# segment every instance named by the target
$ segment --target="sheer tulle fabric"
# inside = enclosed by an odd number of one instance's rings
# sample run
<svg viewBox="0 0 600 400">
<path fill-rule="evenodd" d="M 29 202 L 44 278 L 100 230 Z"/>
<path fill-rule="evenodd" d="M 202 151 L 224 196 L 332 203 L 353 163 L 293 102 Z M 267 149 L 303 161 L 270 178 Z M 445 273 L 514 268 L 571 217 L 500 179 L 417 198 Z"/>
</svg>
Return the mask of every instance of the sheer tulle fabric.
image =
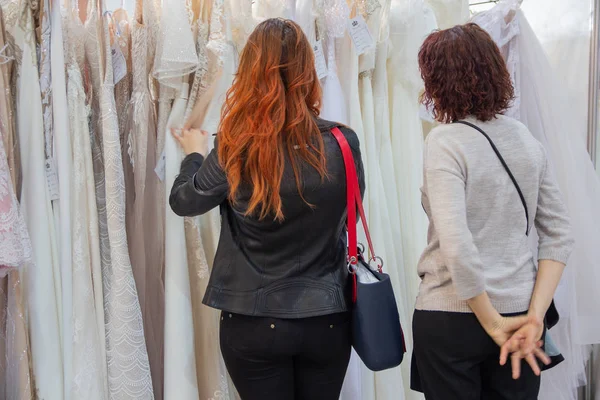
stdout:
<svg viewBox="0 0 600 400">
<path fill-rule="evenodd" d="M 161 18 L 161 29 L 162 37 L 159 39 L 156 54 L 154 61 L 154 76 L 163 85 L 172 89 L 177 90 L 181 90 L 181 77 L 191 74 L 197 69 L 198 61 L 195 51 L 195 45 L 188 21 L 189 20 L 184 1 L 182 0 L 164 0 Z"/>
<path fill-rule="evenodd" d="M 600 281 L 600 273 L 596 265 L 600 249 L 592 243 L 600 234 L 600 212 L 597 205 L 600 200 L 600 180 L 594 170 L 581 135 L 571 131 L 570 114 L 558 111 L 565 109 L 563 91 L 551 68 L 540 44 L 520 8 L 517 0 L 502 3 L 488 12 L 478 15 L 473 19 L 489 31 L 496 41 L 502 45 L 509 69 L 519 88 L 519 100 L 512 111 L 529 129 L 536 138 L 544 145 L 571 216 L 576 245 L 556 294 L 555 299 L 561 318 L 560 324 L 550 331 L 554 341 L 567 360 L 543 375 L 541 397 L 575 399 L 577 395 L 576 388 L 585 381 L 585 344 L 596 343 L 600 340 L 600 324 L 597 318 L 591 318 L 594 312 L 592 304 L 599 304 L 600 294 L 596 289 Z"/>
</svg>

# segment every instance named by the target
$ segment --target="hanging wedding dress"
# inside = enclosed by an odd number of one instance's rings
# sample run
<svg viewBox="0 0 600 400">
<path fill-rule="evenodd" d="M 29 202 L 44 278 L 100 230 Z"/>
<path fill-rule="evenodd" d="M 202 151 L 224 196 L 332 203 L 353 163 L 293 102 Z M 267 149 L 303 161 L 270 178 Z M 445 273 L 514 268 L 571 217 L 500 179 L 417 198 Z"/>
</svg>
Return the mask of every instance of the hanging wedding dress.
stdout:
<svg viewBox="0 0 600 400">
<path fill-rule="evenodd" d="M 359 59 L 359 93 L 364 132 L 364 148 L 363 159 L 365 163 L 365 169 L 369 170 L 367 185 L 368 219 L 374 242 L 377 243 L 377 253 L 386 261 L 387 269 L 396 293 L 404 293 L 403 280 L 400 276 L 402 272 L 402 249 L 398 242 L 400 238 L 400 232 L 392 221 L 398 220 L 397 202 L 393 191 L 386 190 L 384 179 L 394 181 L 394 171 L 381 171 L 380 160 L 387 156 L 381 152 L 380 143 L 386 134 L 389 138 L 389 133 L 377 132 L 376 127 L 375 109 L 383 110 L 384 104 L 374 104 L 373 80 L 376 58 L 376 47 L 366 51 Z M 387 398 L 397 397 L 404 389 L 402 377 L 400 368 L 378 373 L 374 373 L 363 367 L 362 378 L 362 399 Z M 376 7 L 365 7 L 372 14 L 365 14 L 370 33 L 376 43 L 379 39 L 383 23 L 387 24 L 386 20 L 382 19 L 382 11 L 387 18 L 388 5 L 385 3 Z M 407 313 L 401 298 L 397 298 L 398 305 L 403 326 L 408 326 L 408 321 L 403 320 Z M 386 102 L 385 88 L 380 85 L 378 91 L 380 100 Z M 385 125 L 382 121 L 378 126 L 383 129 Z M 392 199 L 392 203 L 388 202 L 388 197 Z"/>
<path fill-rule="evenodd" d="M 253 6 L 253 13 L 258 22 L 271 18 L 282 18 L 294 20 L 296 9 L 295 3 L 299 0 L 255 0 Z"/>
<path fill-rule="evenodd" d="M 51 22 L 52 28 L 50 52 L 51 62 L 52 108 L 54 151 L 59 179 L 59 199 L 53 202 L 55 215 L 58 211 L 58 223 L 57 227 L 62 286 L 62 328 L 64 371 L 64 390 L 65 400 L 70 400 L 74 374 L 78 372 L 73 369 L 73 364 L 67 361 L 74 358 L 73 347 L 74 339 L 76 334 L 73 323 L 73 302 L 81 300 L 73 298 L 73 244 L 71 215 L 72 211 L 72 150 L 70 134 L 67 100 L 63 43 L 61 7 L 60 1 L 53 0 L 51 11 Z"/>
<path fill-rule="evenodd" d="M 556 304 L 561 317 L 559 324 L 550 331 L 553 340 L 566 359 L 563 363 L 543 374 L 540 399 L 577 399 L 577 387 L 585 382 L 585 361 L 584 345 L 598 342 L 600 338 L 600 328 L 594 304 L 600 303 L 600 294 L 596 289 L 600 279 L 600 273 L 596 265 L 600 256 L 598 246 L 594 243 L 600 235 L 600 212 L 596 206 L 600 201 L 600 183 L 580 135 L 572 133 L 569 115 L 557 111 L 564 109 L 562 91 L 540 44 L 519 7 L 519 0 L 504 1 L 489 11 L 476 15 L 473 20 L 489 32 L 501 48 L 514 84 L 517 97 L 509 113 L 521 120 L 544 146 L 571 216 L 572 229 L 576 245 L 555 296 Z"/>
<path fill-rule="evenodd" d="M 155 56 L 159 22 L 154 0 L 138 0 L 136 4 L 136 9 L 131 26 L 131 42 L 133 91 L 128 109 L 129 114 L 124 135 L 125 145 L 128 151 L 127 169 L 132 170 L 133 180 L 128 188 L 127 233 L 133 271 L 142 312 L 145 336 L 152 376 L 154 392 L 157 400 L 163 399 L 164 306 L 164 284 L 163 280 L 164 252 L 164 236 L 162 199 L 158 195 L 163 185 L 154 170 L 158 160 L 157 152 L 156 107 L 152 94 L 153 84 L 151 73 Z"/>
<path fill-rule="evenodd" d="M 198 98 L 192 117 L 195 125 L 212 134 L 218 132 L 221 116 L 221 111 L 227 92 L 231 86 L 237 69 L 238 55 L 233 41 L 231 19 L 233 11 L 224 0 L 216 0 L 213 4 L 210 23 L 210 36 L 207 44 L 209 73 L 207 77 L 209 81 L 210 89 L 204 91 L 204 95 Z M 210 231 L 206 230 L 204 235 L 212 235 L 212 244 L 207 250 L 208 258 L 212 261 L 216 252 L 216 246 L 220 229 L 220 220 L 217 209 L 208 214 L 208 218 L 203 219 L 203 226 L 209 221 Z M 206 110 L 198 116 L 199 106 L 206 103 Z M 252 20 L 246 22 L 245 31 L 251 30 Z M 209 148 L 214 148 L 214 137 L 211 137 Z"/>
<path fill-rule="evenodd" d="M 98 229 L 100 244 L 100 251 L 102 274 L 102 285 L 104 293 L 106 283 L 105 279 L 111 268 L 111 257 L 108 230 L 106 199 L 106 187 L 104 163 L 102 148 L 102 123 L 100 117 L 101 66 L 100 35 L 100 24 L 97 0 L 90 0 L 87 6 L 87 18 L 83 29 L 85 37 L 85 56 L 89 69 L 89 73 L 91 80 L 90 97 L 91 111 L 89 115 L 89 124 L 95 186 L 98 217 Z M 107 336 L 106 316 L 100 321 L 105 327 L 104 337 Z M 103 301 L 102 307 L 106 314 L 106 307 Z M 104 352 L 106 353 L 106 340 Z"/>
<path fill-rule="evenodd" d="M 8 163 L 7 153 L 5 153 L 4 139 L 0 141 L 0 219 L 1 223 L 0 228 L 0 277 L 5 278 L 8 274 L 29 263 L 32 258 L 32 251 L 29 236 L 25 222 L 20 210 L 20 206 L 17 200 Z M 5 136 L 3 131 L 2 139 Z"/>
<path fill-rule="evenodd" d="M 185 233 L 184 220 L 173 213 L 168 204 L 169 192 L 178 173 L 183 155 L 178 144 L 171 135 L 171 128 L 179 129 L 183 127 L 189 89 L 186 77 L 198 68 L 198 59 L 192 31 L 183 0 L 166 0 L 163 4 L 161 27 L 162 34 L 155 60 L 155 75 L 163 88 L 170 88 L 176 90 L 178 94 L 167 122 L 165 132 L 160 132 L 164 139 L 165 174 L 164 179 L 165 185 L 168 190 L 166 194 L 165 247 L 165 273 L 164 392 L 164 400 L 197 400 L 199 396 L 196 368 L 190 278 Z"/>
<path fill-rule="evenodd" d="M 108 399 L 103 299 L 103 292 L 99 248 L 98 219 L 93 179 L 89 179 L 93 174 L 88 118 L 90 111 L 86 103 L 86 98 L 81 71 L 85 56 L 84 41 L 84 28 L 68 1 L 63 16 L 68 98 L 69 124 L 71 137 L 73 170 L 72 225 L 73 241 L 72 246 L 73 274 L 72 295 L 74 300 L 72 313 L 73 331 L 70 336 L 72 341 L 72 359 L 64 359 L 71 364 L 72 376 L 71 399 L 92 399 L 103 400 Z"/>
<path fill-rule="evenodd" d="M 31 343 L 33 374 L 34 372 L 37 397 L 47 399 L 63 399 L 63 377 L 62 346 L 59 322 L 58 298 L 60 283 L 55 281 L 55 276 L 59 276 L 57 254 L 53 239 L 54 228 L 50 198 L 45 172 L 45 161 L 42 112 L 35 45 L 35 36 L 30 1 L 1 1 L 7 32 L 13 39 L 18 77 L 15 88 L 18 134 L 20 144 L 23 184 L 21 194 L 21 207 L 30 235 L 33 252 L 33 261 L 23 272 L 27 302 Z"/>
<path fill-rule="evenodd" d="M 219 218 L 213 209 L 210 213 L 201 217 L 185 218 L 185 232 L 191 293 L 191 299 L 194 328 L 194 341 L 196 369 L 199 395 L 201 399 L 229 398 L 229 390 L 226 370 L 222 360 L 218 344 L 219 328 L 219 313 L 213 309 L 206 307 L 202 303 L 209 277 L 209 258 L 211 267 L 219 231 Z M 216 61 L 216 57 L 209 57 L 210 37 L 215 37 L 214 32 L 209 36 L 209 23 L 198 19 L 195 24 L 197 29 L 197 50 L 199 61 L 199 67 L 195 74 L 189 98 L 183 120 L 188 121 L 194 117 L 192 113 L 198 100 L 212 93 L 209 89 L 218 75 L 214 65 L 209 65 L 209 59 Z M 222 12 L 222 4 L 213 4 L 212 14 Z M 213 28 L 217 27 L 211 24 Z"/>
<path fill-rule="evenodd" d="M 24 268 L 31 264 L 33 255 L 26 224 L 21 214 L 13 184 L 13 177 L 8 163 L 8 159 L 4 144 L 4 138 L 10 134 L 8 130 L 3 129 L 0 144 L 0 274 L 0 301 L 1 305 L 0 314 L 0 347 L 2 354 L 0 361 L 0 395 L 3 399 L 12 400 L 31 400 L 33 391 L 29 367 L 29 350 L 27 340 L 28 334 L 26 329 L 25 318 L 21 304 L 22 296 L 18 268 Z"/>
<path fill-rule="evenodd" d="M 167 207 L 165 234 L 165 365 L 164 372 L 165 400 L 186 399 L 194 400 L 199 398 L 199 393 L 196 369 L 190 278 L 188 267 L 188 252 L 186 246 L 184 220 L 176 215 Z M 189 86 L 183 82 L 178 97 L 175 101 L 167 125 L 168 130 L 165 144 L 166 180 L 166 187 L 171 188 L 179 171 L 179 167 L 183 156 L 178 144 L 171 136 L 170 129 L 181 129 L 186 106 Z"/>
<path fill-rule="evenodd" d="M 427 24 L 425 6 L 422 0 L 392 0 L 390 19 L 390 37 L 392 49 L 388 67 L 391 119 L 391 143 L 394 155 L 395 185 L 400 214 L 399 216 L 400 236 L 403 252 L 404 269 L 401 275 L 405 289 L 402 293 L 397 293 L 397 297 L 402 296 L 407 311 L 406 318 L 410 325 L 420 280 L 418 276 L 416 267 L 421 254 L 426 245 L 428 224 L 426 216 L 421 207 L 420 194 L 422 175 L 420 168 L 414 167 L 422 165 L 423 143 L 422 123 L 419 114 L 420 107 L 418 98 L 423 85 L 418 68 L 418 51 L 424 39 L 435 27 Z M 412 330 L 409 325 L 404 325 L 408 352 L 410 355 L 412 343 Z M 409 376 L 410 362 L 403 365 L 403 373 L 406 383 Z M 407 398 L 422 398 L 421 394 L 407 390 Z"/>
<path fill-rule="evenodd" d="M 470 16 L 469 5 L 469 0 L 426 0 L 426 3 L 432 8 L 439 26 L 439 29 L 446 29 L 451 28 L 456 25 L 464 24 L 468 21 Z"/>
<path fill-rule="evenodd" d="M 111 263 L 103 273 L 105 300 L 106 340 L 110 397 L 124 399 L 154 399 L 153 390 L 140 306 L 128 251 L 125 224 L 125 191 L 118 122 L 115 108 L 113 67 L 111 53 L 111 44 L 107 20 L 103 18 L 99 23 L 101 39 L 98 43 L 101 63 L 100 74 L 102 81 L 100 92 L 100 110 L 102 125 L 102 143 L 105 169 L 107 220 Z"/>
<path fill-rule="evenodd" d="M 336 62 L 336 39 L 343 38 L 345 34 L 346 26 L 346 21 L 350 12 L 345 0 L 325 0 L 321 6 L 323 14 L 323 30 L 318 31 L 324 33 L 324 38 L 323 47 L 326 52 L 326 57 L 328 73 L 322 82 L 322 88 L 323 94 L 321 112 L 321 117 L 327 120 L 338 122 L 344 124 L 349 124 L 348 111 L 346 101 L 344 101 L 344 92 L 338 76 L 338 70 Z"/>
<path fill-rule="evenodd" d="M 358 56 L 346 30 L 346 25 L 350 12 L 348 5 L 344 0 L 317 0 L 314 5 L 314 9 L 317 13 L 317 29 L 319 37 L 315 36 L 315 40 L 320 40 L 326 53 L 327 69 L 327 76 L 322 79 L 323 98 L 320 116 L 325 119 L 348 125 L 356 132 L 360 142 L 363 156 L 363 163 L 366 154 L 361 111 L 359 98 L 358 75 Z M 342 400 L 362 399 L 362 384 L 361 379 L 363 364 L 353 350 L 341 395 Z M 365 211 L 368 215 L 367 193 L 365 195 Z M 359 229 L 359 240 L 364 243 L 364 237 Z M 337 68 L 338 62 L 341 67 Z M 340 82 L 344 82 L 343 87 Z"/>
<path fill-rule="evenodd" d="M 127 10 L 123 8 L 119 8 L 112 13 L 112 28 L 116 37 L 115 40 L 118 45 L 120 50 L 124 57 L 127 67 L 125 74 L 119 81 L 115 83 L 115 99 L 119 124 L 119 131 L 121 135 L 121 143 L 126 181 L 126 195 L 129 206 L 129 197 L 130 189 L 133 193 L 134 184 L 129 184 L 127 175 L 130 173 L 132 178 L 133 174 L 132 165 L 128 171 L 127 164 L 131 165 L 129 158 L 128 134 L 126 134 L 128 130 L 129 116 L 130 111 L 129 106 L 133 90 L 132 63 L 132 53 L 131 48 L 132 44 L 130 19 Z M 129 214 L 129 207 L 126 212 Z"/>
<path fill-rule="evenodd" d="M 0 89 L 0 154 L 0 175 L 0 222 L 0 273 L 4 272 L 4 268 L 10 268 L 6 277 L 0 278 L 0 397 L 9 400 L 32 400 L 34 391 L 30 369 L 31 358 L 21 278 L 22 271 L 17 271 L 16 268 L 26 269 L 31 263 L 33 255 L 26 224 L 20 211 L 20 206 L 17 199 L 20 173 L 19 152 L 14 123 L 14 107 L 11 86 L 14 58 L 7 46 L 11 45 L 4 26 L 4 18 L 0 7 L 0 50 Z"/>
<path fill-rule="evenodd" d="M 255 20 L 252 11 L 252 2 L 245 0 L 230 0 L 230 7 L 232 12 L 231 21 L 233 41 L 236 47 L 236 53 L 240 55 L 246 43 L 248 38 L 255 28 Z M 308 1 L 312 4 L 312 0 L 303 0 Z"/>
<path fill-rule="evenodd" d="M 12 38 L 8 34 L 5 28 L 4 17 L 0 6 L 0 86 L 0 126 L 0 132 L 4 141 L 8 164 L 13 183 L 13 188 L 19 199 L 21 184 L 21 178 L 20 163 L 18 147 L 18 139 L 15 134 L 15 119 L 14 104 L 15 98 L 12 87 L 13 79 L 17 76 L 15 67 L 16 63 L 13 53 L 14 44 Z"/>
</svg>

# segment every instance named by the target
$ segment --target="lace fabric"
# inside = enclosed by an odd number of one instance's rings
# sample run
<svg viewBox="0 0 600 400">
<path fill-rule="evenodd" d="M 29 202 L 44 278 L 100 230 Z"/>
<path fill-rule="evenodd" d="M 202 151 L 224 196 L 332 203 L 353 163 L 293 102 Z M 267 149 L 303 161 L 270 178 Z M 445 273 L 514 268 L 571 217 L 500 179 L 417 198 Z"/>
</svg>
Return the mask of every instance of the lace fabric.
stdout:
<svg viewBox="0 0 600 400">
<path fill-rule="evenodd" d="M 72 295 L 74 299 L 72 313 L 73 328 L 70 335 L 73 345 L 71 399 L 84 398 L 102 400 L 108 396 L 103 303 L 101 280 L 101 265 L 99 249 L 98 218 L 95 197 L 95 185 L 88 177 L 93 176 L 91 145 L 89 139 L 89 126 L 88 121 L 90 109 L 86 104 L 86 98 L 81 71 L 81 61 L 85 56 L 85 31 L 78 17 L 69 10 L 63 9 L 64 45 L 66 56 L 67 94 L 72 147 L 73 173 L 72 178 L 73 190 L 72 203 L 73 217 L 72 221 L 73 237 L 72 247 L 73 275 Z"/>
<path fill-rule="evenodd" d="M 164 86 L 177 90 L 181 88 L 181 78 L 194 72 L 197 68 L 198 62 L 191 28 L 188 22 L 188 18 L 184 0 L 165 0 L 163 3 L 163 9 L 161 23 L 161 28 L 162 36 L 159 40 L 154 63 L 154 77 Z M 216 2 L 222 2 L 225 0 L 216 0 Z M 218 7 L 217 3 L 212 7 Z"/>
<path fill-rule="evenodd" d="M 225 28 L 225 24 L 228 23 L 226 19 L 226 15 L 225 0 L 215 0 L 213 3 L 210 24 L 210 31 L 208 43 L 206 44 L 206 48 L 214 54 L 219 62 L 219 68 L 223 67 L 224 58 L 230 46 Z"/>
<path fill-rule="evenodd" d="M 0 281 L 0 395 L 7 400 L 30 400 L 34 398 L 34 390 L 30 365 L 30 352 L 27 328 L 26 315 L 23 304 L 22 284 L 19 271 L 11 271 L 8 276 Z"/>
<path fill-rule="evenodd" d="M 238 53 L 240 53 L 245 45 L 249 36 L 255 28 L 255 22 L 252 11 L 252 2 L 245 0 L 230 0 L 232 15 L 232 22 L 231 20 L 233 40 L 235 42 Z"/>
<path fill-rule="evenodd" d="M 111 260 L 110 267 L 103 270 L 105 299 L 106 343 L 110 397 L 117 399 L 154 399 L 153 389 L 140 305 L 128 251 L 125 224 L 125 198 L 124 175 L 114 95 L 113 69 L 111 57 L 106 57 L 104 65 L 100 72 L 104 79 L 100 95 L 100 108 L 102 124 L 102 138 L 106 186 L 106 199 L 108 234 Z M 101 22 L 103 34 L 101 41 L 105 54 L 110 54 L 110 39 L 106 20 Z"/>
<path fill-rule="evenodd" d="M 344 36 L 346 32 L 347 20 L 350 14 L 350 10 L 345 0 L 323 0 L 323 19 L 324 27 L 328 35 L 333 38 L 340 38 Z"/>
<path fill-rule="evenodd" d="M 48 0 L 43 0 L 43 7 L 41 11 L 41 38 L 39 63 L 40 85 L 42 100 L 44 127 L 45 147 L 46 157 L 49 158 L 53 156 L 53 126 L 52 91 L 52 84 L 50 50 L 50 36 L 51 32 L 50 25 L 50 9 Z"/>
<path fill-rule="evenodd" d="M 18 330 L 12 333 L 21 334 L 28 331 L 31 342 L 31 364 L 35 381 L 35 393 L 28 393 L 41 398 L 64 398 L 63 387 L 63 362 L 61 348 L 60 314 L 61 306 L 59 296 L 61 286 L 52 212 L 44 169 L 45 156 L 39 74 L 35 52 L 35 42 L 33 16 L 28 1 L 10 2 L 2 4 L 3 11 L 16 17 L 11 25 L 6 26 L 11 37 L 16 62 L 11 89 L 16 98 L 16 123 L 22 167 L 23 182 L 20 201 L 24 219 L 27 225 L 33 251 L 32 262 L 24 267 L 23 291 L 27 294 L 27 302 L 22 302 L 18 292 L 20 284 L 12 280 L 7 298 L 12 316 L 6 320 Z M 20 315 L 24 315 L 22 306 L 27 309 L 29 327 L 24 326 Z M 27 348 L 19 348 L 19 363 L 26 360 Z M 11 343 L 26 347 L 26 343 L 17 344 L 18 337 L 12 336 Z M 11 384 L 14 390 L 16 381 L 21 386 L 22 380 L 15 380 Z M 20 367 L 12 371 L 27 371 L 27 367 Z M 8 280 L 19 278 L 12 272 Z"/>
<path fill-rule="evenodd" d="M 28 263 L 32 260 L 32 250 L 26 224 L 20 211 L 20 207 L 15 194 L 3 141 L 0 141 L 0 277 L 5 276 L 10 270 L 18 268 Z"/>
</svg>

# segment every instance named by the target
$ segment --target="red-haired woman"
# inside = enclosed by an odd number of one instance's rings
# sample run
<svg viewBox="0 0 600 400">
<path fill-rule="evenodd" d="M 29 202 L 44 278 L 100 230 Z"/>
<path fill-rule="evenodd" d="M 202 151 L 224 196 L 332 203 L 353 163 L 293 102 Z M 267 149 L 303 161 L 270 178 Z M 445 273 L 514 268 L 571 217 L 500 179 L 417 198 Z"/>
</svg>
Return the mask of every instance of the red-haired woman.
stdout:
<svg viewBox="0 0 600 400">
<path fill-rule="evenodd" d="M 171 191 L 170 204 L 174 212 L 182 216 L 200 215 L 219 205 L 222 218 L 220 241 L 203 304 L 222 310 L 220 337 L 221 349 L 229 372 L 243 400 L 262 399 L 338 399 L 350 356 L 351 343 L 346 256 L 346 195 L 345 172 L 341 151 L 329 130 L 339 126 L 352 148 L 361 188 L 364 192 L 364 176 L 357 135 L 350 129 L 318 118 L 321 94 L 311 46 L 299 26 L 290 20 L 269 19 L 259 25 L 251 35 L 241 55 L 239 70 L 225 103 L 215 149 L 207 155 L 207 133 L 188 129 L 175 135 L 187 155 Z"/>
<path fill-rule="evenodd" d="M 418 265 L 421 282 L 413 323 L 414 343 L 412 388 L 424 392 L 427 400 L 532 400 L 538 398 L 540 370 L 536 358 L 545 363 L 550 362 L 540 347 L 544 329 L 543 321 L 573 245 L 567 213 L 543 148 L 520 122 L 502 115 L 513 99 L 513 87 L 500 51 L 489 35 L 473 23 L 430 34 L 419 52 L 419 63 L 425 86 L 423 101 L 442 125 L 433 129 L 426 139 L 424 158 L 424 180 L 422 201 L 430 220 L 428 244 Z M 531 251 L 528 235 L 534 226 L 539 237 L 538 271 Z M 511 352 L 511 363 L 506 362 Z"/>
</svg>

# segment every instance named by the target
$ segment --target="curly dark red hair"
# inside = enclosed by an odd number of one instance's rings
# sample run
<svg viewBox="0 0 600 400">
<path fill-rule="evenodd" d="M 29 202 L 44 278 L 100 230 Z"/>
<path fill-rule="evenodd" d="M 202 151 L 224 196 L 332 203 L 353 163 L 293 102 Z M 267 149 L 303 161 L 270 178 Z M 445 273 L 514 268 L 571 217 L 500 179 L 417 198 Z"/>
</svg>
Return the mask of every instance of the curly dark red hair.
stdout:
<svg viewBox="0 0 600 400">
<path fill-rule="evenodd" d="M 473 116 L 482 121 L 489 121 L 509 108 L 514 97 L 514 90 L 508 70 L 498 47 L 488 33 L 475 24 L 471 23 L 449 29 L 435 32 L 428 36 L 419 52 L 419 65 L 425 85 L 425 90 L 420 101 L 431 110 L 436 120 L 443 123 L 450 123 L 463 119 L 468 116 Z"/>
</svg>

